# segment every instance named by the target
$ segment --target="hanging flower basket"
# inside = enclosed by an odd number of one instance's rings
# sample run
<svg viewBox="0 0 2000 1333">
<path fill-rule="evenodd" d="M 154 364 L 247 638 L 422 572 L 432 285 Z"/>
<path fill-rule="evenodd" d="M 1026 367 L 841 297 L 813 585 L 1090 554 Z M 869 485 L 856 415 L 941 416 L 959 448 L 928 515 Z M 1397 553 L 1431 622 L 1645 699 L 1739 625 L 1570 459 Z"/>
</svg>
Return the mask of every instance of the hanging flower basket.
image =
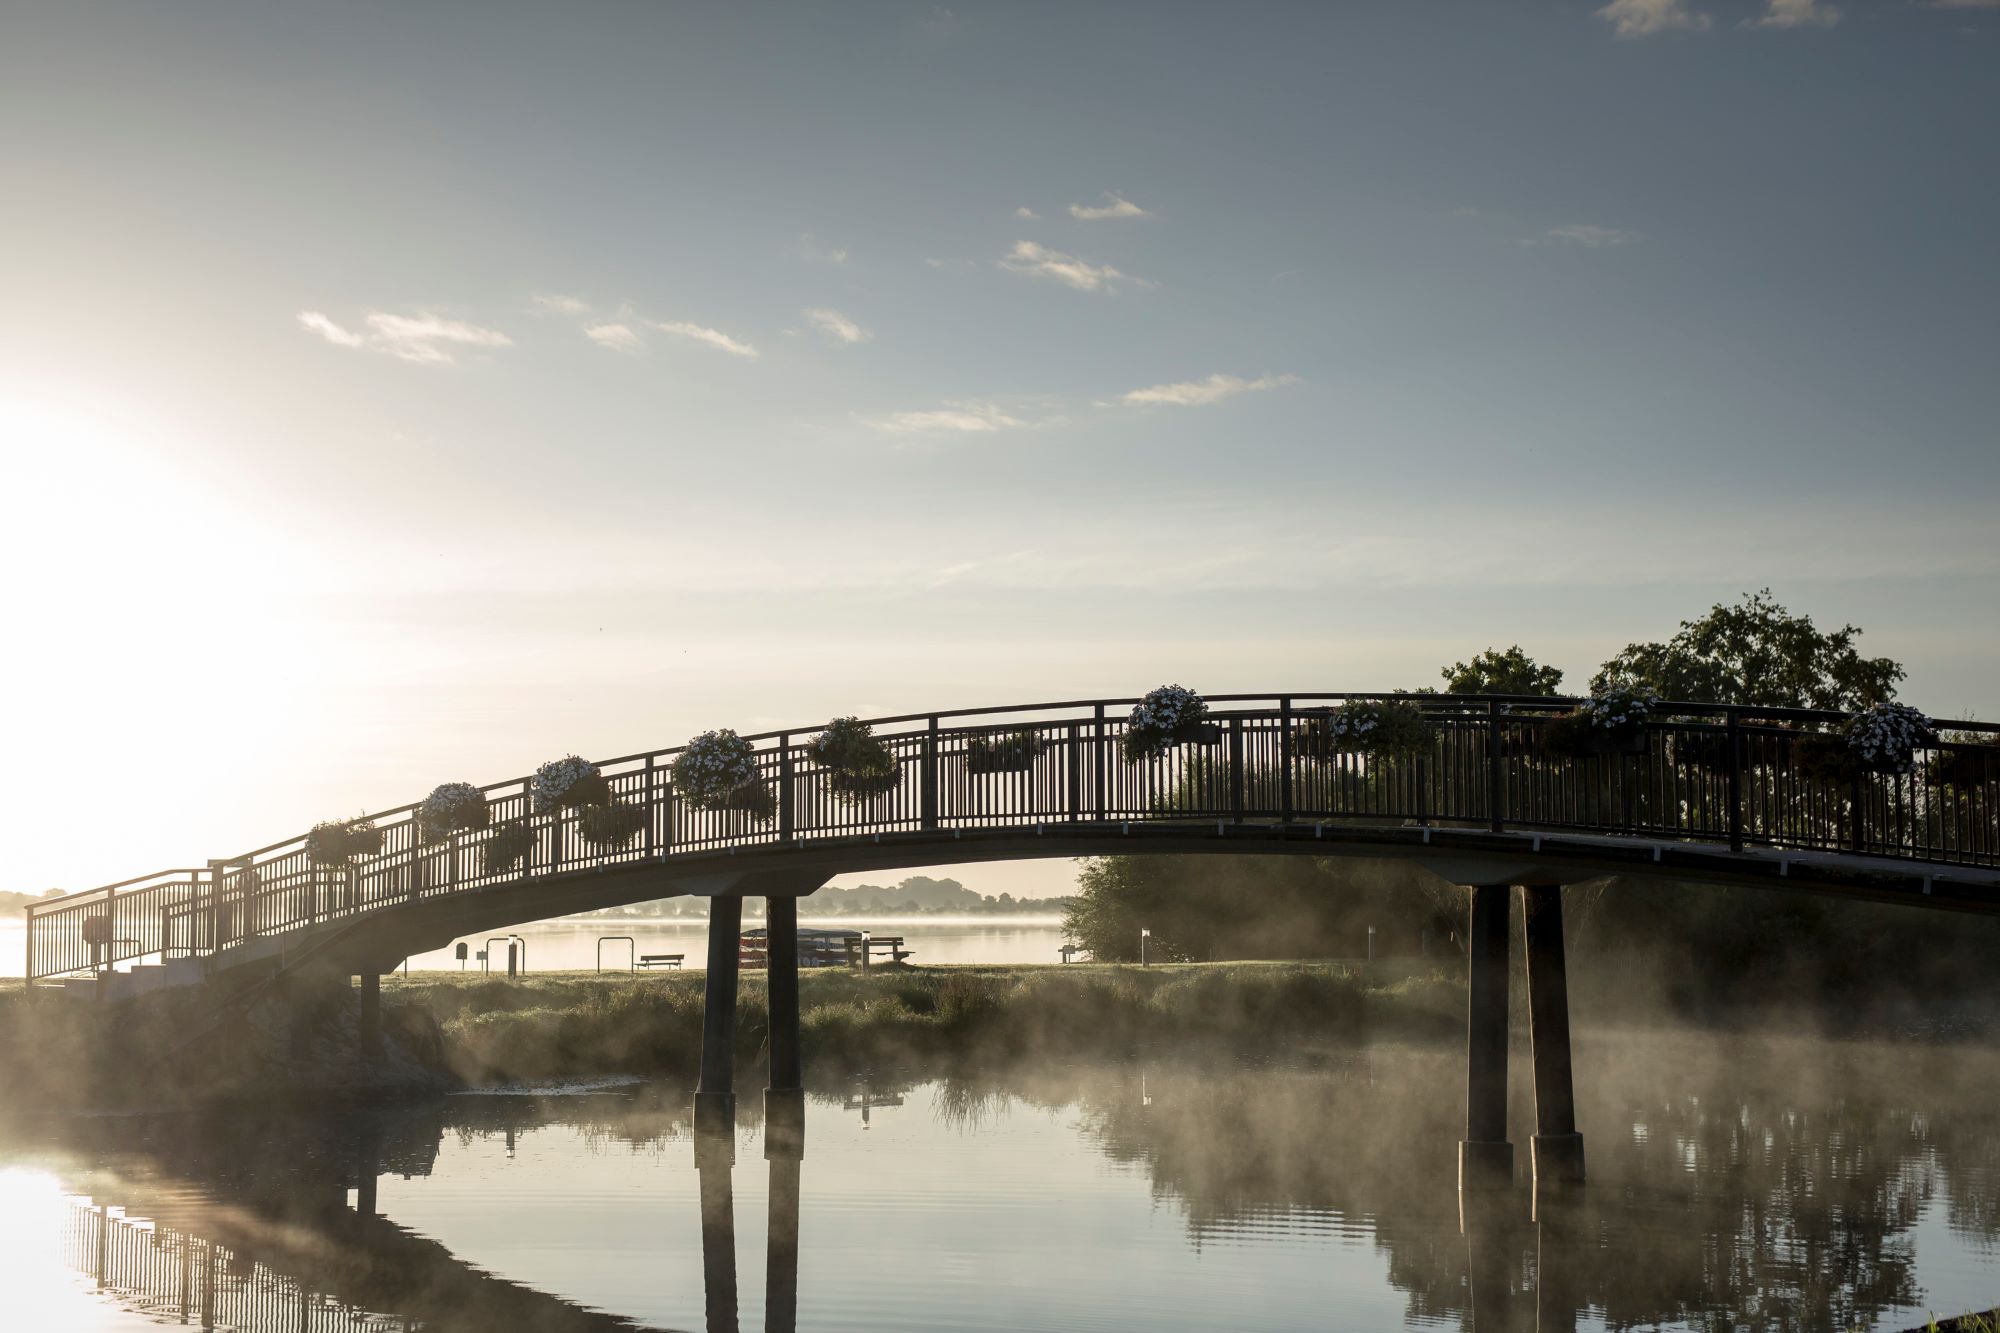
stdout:
<svg viewBox="0 0 2000 1333">
<path fill-rule="evenodd" d="M 1316 713 L 1294 730 L 1294 742 L 1306 757 L 1329 761 L 1342 753 L 1357 753 L 1380 757 L 1427 753 L 1437 740 L 1438 728 L 1413 701 L 1402 699 L 1382 701 L 1357 700 Z"/>
<path fill-rule="evenodd" d="M 534 813 L 549 813 L 562 809 L 604 804 L 611 800 L 610 785 L 596 764 L 572 755 L 540 765 L 531 783 L 531 802 Z"/>
<path fill-rule="evenodd" d="M 607 849 L 623 847 L 642 831 L 646 823 L 646 813 L 643 807 L 615 802 L 605 804 L 585 806 L 580 810 L 576 824 L 578 835 L 586 842 L 594 846 Z"/>
<path fill-rule="evenodd" d="M 870 726 L 851 716 L 836 718 L 804 748 L 807 757 L 826 768 L 829 788 L 840 798 L 850 803 L 859 803 L 893 790 L 899 781 L 900 763 L 883 741 L 875 737 Z"/>
<path fill-rule="evenodd" d="M 379 854 L 382 843 L 382 834 L 368 817 L 349 821 L 327 821 L 315 825 L 306 836 L 305 845 L 309 861 L 317 867 L 345 867 L 361 857 Z"/>
<path fill-rule="evenodd" d="M 1131 711 L 1126 730 L 1121 737 L 1121 748 L 1128 762 L 1160 756 L 1179 744 L 1217 744 L 1221 738 L 1220 726 L 1209 721 L 1207 705 L 1197 692 L 1178 685 L 1167 685 L 1149 691 Z"/>
<path fill-rule="evenodd" d="M 683 801 L 698 809 L 716 810 L 748 808 L 740 803 L 747 788 L 763 785 L 753 745 L 729 729 L 718 729 L 693 737 L 670 765 L 674 789 Z"/>
<path fill-rule="evenodd" d="M 967 737 L 965 756 L 967 773 L 977 775 L 1030 771 L 1036 759 L 1047 750 L 1047 742 L 1033 728 L 1023 728 L 1011 731 L 979 733 Z"/>
<path fill-rule="evenodd" d="M 1910 772 L 1914 766 L 1916 748 L 1936 745 L 1938 738 L 1930 719 L 1918 710 L 1907 705 L 1885 702 L 1876 704 L 1855 716 L 1843 731 L 1849 746 L 1864 772 L 1899 775 Z"/>
<path fill-rule="evenodd" d="M 482 845 L 482 874 L 493 875 L 512 871 L 531 853 L 537 842 L 537 832 L 524 820 L 512 820 L 494 829 Z"/>
<path fill-rule="evenodd" d="M 1571 712 L 1552 719 L 1544 725 L 1542 735 L 1544 753 L 1556 758 L 1575 758 L 1595 756 L 1644 756 L 1650 750 L 1645 721 L 1658 702 L 1658 693 L 1646 684 L 1619 680 L 1591 697 Z"/>
<path fill-rule="evenodd" d="M 419 841 L 426 844 L 440 842 L 459 832 L 480 830 L 489 827 L 491 816 L 487 800 L 483 791 L 467 783 L 453 782 L 438 785 L 417 808 L 415 816 Z"/>
</svg>

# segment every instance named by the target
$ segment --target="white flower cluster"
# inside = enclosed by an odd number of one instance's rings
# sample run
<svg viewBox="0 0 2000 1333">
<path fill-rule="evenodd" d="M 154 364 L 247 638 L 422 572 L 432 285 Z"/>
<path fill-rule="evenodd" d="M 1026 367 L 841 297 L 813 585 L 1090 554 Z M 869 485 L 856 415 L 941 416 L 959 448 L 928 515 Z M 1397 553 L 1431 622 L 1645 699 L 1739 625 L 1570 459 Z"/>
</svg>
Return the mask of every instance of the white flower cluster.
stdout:
<svg viewBox="0 0 2000 1333">
<path fill-rule="evenodd" d="M 1361 702 L 1352 702 L 1333 709 L 1326 717 L 1326 734 L 1334 743 L 1350 748 L 1355 747 L 1382 724 L 1381 712 L 1377 705 Z"/>
<path fill-rule="evenodd" d="M 1594 727 L 1606 730 L 1627 730 L 1641 726 L 1659 701 L 1659 695 L 1651 686 L 1629 680 L 1620 680 L 1612 683 L 1583 703 L 1577 711 Z"/>
<path fill-rule="evenodd" d="M 600 776 L 598 765 L 572 755 L 539 765 L 532 782 L 532 801 L 535 812 L 547 812 L 558 808 L 572 787 L 580 782 Z"/>
<path fill-rule="evenodd" d="M 438 785 L 417 808 L 416 818 L 420 833 L 428 841 L 460 830 L 485 826 L 481 816 L 485 802 L 484 794 L 472 784 L 461 782 L 451 782 Z"/>
<path fill-rule="evenodd" d="M 1915 707 L 1887 702 L 1875 704 L 1848 723 L 1846 734 L 1849 746 L 1862 761 L 1879 772 L 1906 773 L 1913 767 L 1915 748 L 1935 744 L 1937 737 L 1931 720 Z"/>
<path fill-rule="evenodd" d="M 1183 728 L 1199 722 L 1207 715 L 1207 706 L 1199 694 L 1190 689 L 1175 684 L 1159 687 L 1147 693 L 1133 709 L 1128 719 L 1132 730 L 1174 735 Z"/>
<path fill-rule="evenodd" d="M 673 782 L 682 796 L 698 805 L 707 805 L 724 799 L 759 778 L 753 745 L 731 729 L 708 731 L 691 739 L 672 765 Z"/>
</svg>

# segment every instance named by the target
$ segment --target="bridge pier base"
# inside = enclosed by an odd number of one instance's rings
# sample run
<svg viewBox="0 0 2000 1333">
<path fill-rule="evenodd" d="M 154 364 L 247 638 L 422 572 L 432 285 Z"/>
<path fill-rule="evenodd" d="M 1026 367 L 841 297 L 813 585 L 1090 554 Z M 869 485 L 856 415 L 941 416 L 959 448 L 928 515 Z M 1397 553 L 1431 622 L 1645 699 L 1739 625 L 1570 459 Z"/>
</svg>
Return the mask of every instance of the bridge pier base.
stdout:
<svg viewBox="0 0 2000 1333">
<path fill-rule="evenodd" d="M 360 1047 L 363 1058 L 370 1063 L 379 1061 L 383 1053 L 381 1027 L 379 975 L 371 969 L 359 974 L 359 1027 Z"/>
<path fill-rule="evenodd" d="M 1459 1182 L 1461 1191 L 1504 1187 L 1512 1183 L 1514 1153 L 1507 1135 L 1509 885 L 1473 886 L 1468 941 L 1468 993 L 1466 1134 L 1459 1146 Z"/>
<path fill-rule="evenodd" d="M 1532 1164 L 1535 1186 L 1579 1184 L 1585 1179 L 1583 1141 L 1575 1122 L 1571 1042 L 1567 1007 L 1566 964 L 1561 892 L 1558 886 L 1523 886 L 1518 890 L 1523 908 L 1536 1130 L 1532 1145 Z"/>
<path fill-rule="evenodd" d="M 733 1142 L 735 1123 L 734 1065 L 741 924 L 743 899 L 739 896 L 720 896 L 710 899 L 709 932 L 700 1074 L 693 1102 L 693 1121 L 698 1155 L 705 1138 Z"/>
<path fill-rule="evenodd" d="M 800 1044 L 801 1023 L 798 966 L 798 905 L 796 897 L 784 896 L 766 898 L 769 1031 L 768 1085 L 765 1091 L 765 1156 L 770 1160 L 796 1159 L 804 1153 L 804 1098 Z"/>
</svg>

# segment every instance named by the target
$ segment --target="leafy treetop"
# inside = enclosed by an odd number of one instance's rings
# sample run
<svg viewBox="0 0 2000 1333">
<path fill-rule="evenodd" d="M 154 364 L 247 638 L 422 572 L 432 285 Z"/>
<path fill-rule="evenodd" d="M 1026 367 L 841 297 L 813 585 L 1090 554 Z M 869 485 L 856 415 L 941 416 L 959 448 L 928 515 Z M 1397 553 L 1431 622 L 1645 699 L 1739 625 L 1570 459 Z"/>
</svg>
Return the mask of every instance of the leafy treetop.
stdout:
<svg viewBox="0 0 2000 1333">
<path fill-rule="evenodd" d="M 1503 652 L 1491 648 L 1474 656 L 1470 662 L 1458 662 L 1441 670 L 1447 693 L 1535 696 L 1557 694 L 1564 674 L 1560 668 L 1539 664 L 1525 654 L 1518 643 Z"/>
<path fill-rule="evenodd" d="M 1689 702 L 1853 710 L 1892 699 L 1905 668 L 1890 658 L 1863 658 L 1853 645 L 1861 631 L 1851 624 L 1823 634 L 1808 616 L 1794 616 L 1774 600 L 1768 588 L 1745 596 L 1738 606 L 1715 605 L 1705 617 L 1681 623 L 1680 631 L 1665 643 L 1631 644 L 1605 664 L 1591 683 L 1594 692 L 1622 677 L 1646 681 L 1666 699 Z"/>
</svg>

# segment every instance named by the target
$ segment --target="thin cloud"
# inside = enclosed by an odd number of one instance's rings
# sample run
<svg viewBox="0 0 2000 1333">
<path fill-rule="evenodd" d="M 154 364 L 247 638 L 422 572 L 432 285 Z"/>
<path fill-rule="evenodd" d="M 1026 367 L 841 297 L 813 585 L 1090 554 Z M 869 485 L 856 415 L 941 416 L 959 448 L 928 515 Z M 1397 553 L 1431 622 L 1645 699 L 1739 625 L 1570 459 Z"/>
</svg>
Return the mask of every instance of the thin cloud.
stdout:
<svg viewBox="0 0 2000 1333">
<path fill-rule="evenodd" d="M 588 312 L 590 308 L 589 304 L 576 297 L 559 294 L 538 294 L 532 298 L 532 303 L 537 309 L 548 312 L 572 316 L 578 316 Z"/>
<path fill-rule="evenodd" d="M 303 327 L 320 335 L 328 342 L 336 346 L 353 348 L 362 346 L 364 341 L 361 336 L 342 327 L 321 311 L 303 311 L 296 316 Z"/>
<path fill-rule="evenodd" d="M 937 434 L 982 434 L 1022 428 L 1027 424 L 993 403 L 955 403 L 940 409 L 897 412 L 884 417 L 863 420 L 863 424 L 882 432 L 895 435 Z"/>
<path fill-rule="evenodd" d="M 1201 380 L 1162 384 L 1130 391 L 1123 395 L 1121 401 L 1129 406 L 1208 406 L 1247 392 L 1260 392 L 1296 383 L 1297 377 L 1291 374 L 1260 377 L 1254 380 L 1246 380 L 1238 376 L 1216 373 Z"/>
<path fill-rule="evenodd" d="M 1642 233 L 1590 224 L 1567 224 L 1548 229 L 1539 240 L 1546 243 L 1581 246 L 1588 248 L 1610 248 L 1632 244 L 1642 239 Z"/>
<path fill-rule="evenodd" d="M 738 340 L 718 330 L 683 321 L 645 321 L 654 329 L 660 332 L 697 341 L 737 356 L 754 359 L 761 355 L 754 346 Z"/>
<path fill-rule="evenodd" d="M 1040 220 L 1040 215 L 1029 207 L 1023 206 L 1014 210 L 1014 216 L 1019 219 L 1032 221 Z"/>
<path fill-rule="evenodd" d="M 511 338 L 503 332 L 427 313 L 411 316 L 371 310 L 364 318 L 366 331 L 358 333 L 342 326 L 320 311 L 305 311 L 297 316 L 301 326 L 336 346 L 374 350 L 417 364 L 441 365 L 454 363 L 453 348 L 503 348 L 513 346 Z"/>
<path fill-rule="evenodd" d="M 612 351 L 631 353 L 641 350 L 644 344 L 639 334 L 628 325 L 620 323 L 602 323 L 587 327 L 583 332 L 593 343 Z"/>
<path fill-rule="evenodd" d="M 1614 0 L 1596 11 L 1597 16 L 1614 25 L 1614 34 L 1621 38 L 1640 38 L 1671 30 L 1705 31 L 1713 25 L 1710 16 L 1688 10 L 1683 0 Z"/>
<path fill-rule="evenodd" d="M 835 343 L 850 345 L 872 340 L 872 333 L 838 311 L 830 308 L 810 308 L 803 311 L 803 316 L 809 324 Z"/>
<path fill-rule="evenodd" d="M 1097 265 L 1075 256 L 1046 249 L 1036 243 L 1024 240 L 1016 242 L 1009 254 L 998 262 L 999 266 L 1010 271 L 1049 278 L 1082 291 L 1112 290 L 1119 282 L 1147 285 L 1144 281 L 1130 276 L 1109 265 Z"/>
<path fill-rule="evenodd" d="M 1073 218 L 1086 221 L 1151 218 L 1153 214 L 1115 193 L 1106 193 L 1104 204 L 1093 206 L 1071 204 L 1068 210 Z"/>
<path fill-rule="evenodd" d="M 1742 26 L 1765 28 L 1786 29 L 1811 26 L 1833 26 L 1839 22 L 1840 12 L 1837 8 L 1819 3 L 1819 0 L 1767 0 L 1767 13 L 1754 20 L 1744 20 Z"/>
<path fill-rule="evenodd" d="M 433 315 L 405 316 L 373 311 L 367 317 L 370 342 L 392 355 L 418 364 L 451 364 L 453 347 L 499 348 L 512 346 L 511 338 L 499 331 Z"/>
</svg>

